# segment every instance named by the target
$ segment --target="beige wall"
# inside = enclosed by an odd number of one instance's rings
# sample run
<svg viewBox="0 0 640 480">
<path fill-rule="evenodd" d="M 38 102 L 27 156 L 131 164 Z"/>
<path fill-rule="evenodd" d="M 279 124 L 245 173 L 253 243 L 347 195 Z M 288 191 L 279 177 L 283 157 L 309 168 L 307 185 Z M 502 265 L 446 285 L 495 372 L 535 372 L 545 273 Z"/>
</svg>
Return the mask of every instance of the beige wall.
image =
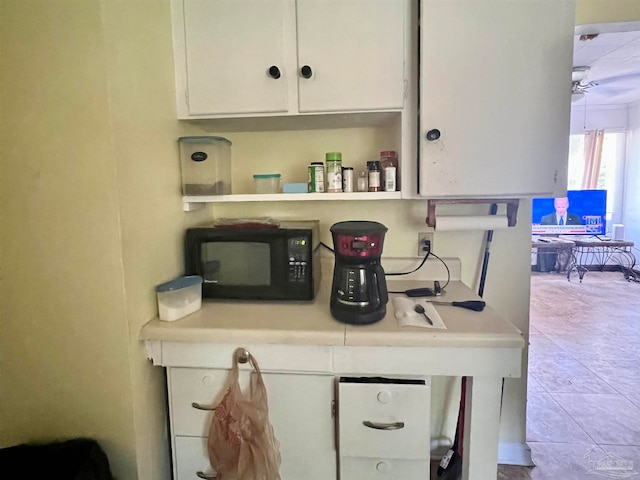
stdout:
<svg viewBox="0 0 640 480">
<path fill-rule="evenodd" d="M 0 131 L 2 152 L 2 222 L 0 230 L 2 280 L 2 334 L 0 340 L 0 404 L 3 415 L 2 444 L 76 436 L 96 437 L 114 460 L 115 471 L 124 479 L 136 467 L 125 298 L 117 182 L 109 120 L 108 88 L 105 65 L 106 51 L 102 32 L 101 5 L 99 1 L 3 0 L 0 4 L 0 44 L 2 48 L 1 94 L 3 127 Z"/>
<path fill-rule="evenodd" d="M 640 21 L 640 2 L 637 0 L 577 0 L 576 9 L 576 25 L 580 25 L 600 23 Z"/>
</svg>

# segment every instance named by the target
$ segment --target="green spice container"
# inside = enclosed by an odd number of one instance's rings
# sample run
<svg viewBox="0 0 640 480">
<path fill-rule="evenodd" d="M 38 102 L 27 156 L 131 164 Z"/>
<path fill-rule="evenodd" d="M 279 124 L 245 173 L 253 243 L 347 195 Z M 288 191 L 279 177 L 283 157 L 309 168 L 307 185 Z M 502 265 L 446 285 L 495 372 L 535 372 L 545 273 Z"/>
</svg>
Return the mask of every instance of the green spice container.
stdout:
<svg viewBox="0 0 640 480">
<path fill-rule="evenodd" d="M 324 176 L 324 166 L 323 162 L 312 162 L 308 169 L 308 192 L 315 193 L 325 193 Z"/>
<path fill-rule="evenodd" d="M 336 192 L 343 192 L 342 177 L 342 156 L 340 152 L 328 152 L 325 156 L 326 170 L 327 192 L 335 193 Z"/>
</svg>

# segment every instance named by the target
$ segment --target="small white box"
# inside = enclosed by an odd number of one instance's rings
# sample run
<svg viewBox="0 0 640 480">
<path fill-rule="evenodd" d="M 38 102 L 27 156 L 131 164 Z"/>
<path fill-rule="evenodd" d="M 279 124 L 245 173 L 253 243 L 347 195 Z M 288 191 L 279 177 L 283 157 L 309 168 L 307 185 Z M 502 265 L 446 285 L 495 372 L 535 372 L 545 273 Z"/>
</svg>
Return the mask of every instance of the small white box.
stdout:
<svg viewBox="0 0 640 480">
<path fill-rule="evenodd" d="M 201 276 L 194 275 L 190 276 L 180 277 L 168 282 L 161 284 L 156 287 L 159 315 L 160 320 L 169 321 L 174 321 L 190 314 L 200 309 L 202 304 L 202 284 L 203 280 Z"/>
<path fill-rule="evenodd" d="M 614 240 L 616 240 L 623 241 L 624 239 L 625 232 L 625 228 L 623 224 L 613 224 L 612 229 L 612 236 Z"/>
</svg>

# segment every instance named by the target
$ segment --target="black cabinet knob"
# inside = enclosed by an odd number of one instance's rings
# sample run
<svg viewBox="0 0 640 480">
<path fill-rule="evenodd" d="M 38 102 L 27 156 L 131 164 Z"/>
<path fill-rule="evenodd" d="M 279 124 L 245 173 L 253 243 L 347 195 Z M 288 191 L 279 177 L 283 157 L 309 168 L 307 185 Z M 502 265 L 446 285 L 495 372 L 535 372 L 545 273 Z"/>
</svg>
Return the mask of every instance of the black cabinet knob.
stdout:
<svg viewBox="0 0 640 480">
<path fill-rule="evenodd" d="M 440 130 L 436 129 L 430 129 L 426 134 L 426 139 L 429 141 L 434 141 L 439 139 L 441 135 L 441 134 Z"/>
<path fill-rule="evenodd" d="M 274 79 L 278 79 L 281 77 L 281 73 L 279 68 L 276 66 L 271 66 L 268 71 L 268 75 L 272 78 Z"/>
<path fill-rule="evenodd" d="M 310 79 L 313 74 L 313 72 L 310 66 L 306 65 L 304 65 L 300 70 L 301 76 L 306 79 Z"/>
</svg>

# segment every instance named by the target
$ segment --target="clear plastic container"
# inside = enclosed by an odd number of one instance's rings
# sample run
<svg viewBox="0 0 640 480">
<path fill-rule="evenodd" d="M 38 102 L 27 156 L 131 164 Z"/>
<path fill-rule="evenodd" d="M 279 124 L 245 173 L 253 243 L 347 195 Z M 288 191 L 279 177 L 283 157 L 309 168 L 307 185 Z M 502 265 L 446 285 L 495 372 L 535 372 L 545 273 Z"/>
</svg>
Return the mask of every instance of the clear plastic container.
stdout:
<svg viewBox="0 0 640 480">
<path fill-rule="evenodd" d="M 267 194 L 278 193 L 280 184 L 281 174 L 257 174 L 253 176 L 255 184 L 256 193 L 261 194 Z"/>
<path fill-rule="evenodd" d="M 181 163 L 182 183 L 183 195 L 220 195 L 231 194 L 231 142 L 226 138 L 214 136 L 199 136 L 195 137 L 179 137 Z"/>
<path fill-rule="evenodd" d="M 194 275 L 181 277 L 175 279 L 157 286 L 156 290 L 158 305 L 159 316 L 160 320 L 169 321 L 174 321 L 192 313 L 200 309 L 202 302 L 202 284 L 203 280 L 201 276 Z"/>
</svg>

